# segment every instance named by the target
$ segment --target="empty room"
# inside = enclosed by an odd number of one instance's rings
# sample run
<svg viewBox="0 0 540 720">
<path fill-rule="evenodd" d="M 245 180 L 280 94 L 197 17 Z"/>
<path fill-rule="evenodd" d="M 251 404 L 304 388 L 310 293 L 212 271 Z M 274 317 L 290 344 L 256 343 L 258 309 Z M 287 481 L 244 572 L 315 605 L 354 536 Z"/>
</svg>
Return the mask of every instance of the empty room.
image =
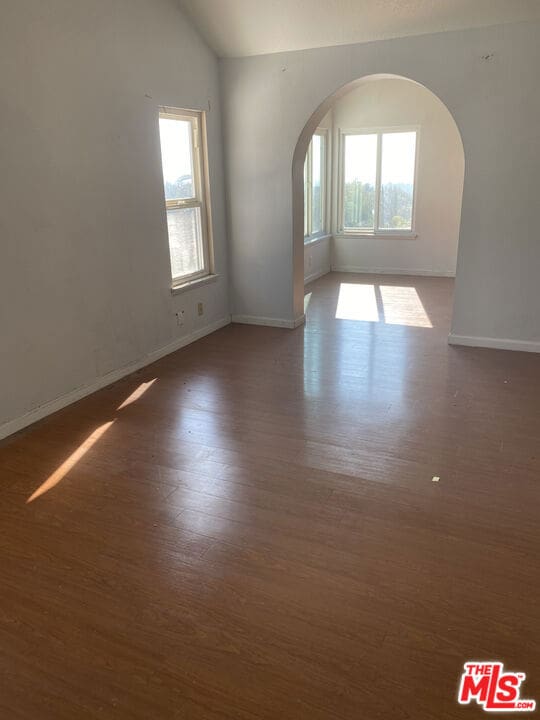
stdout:
<svg viewBox="0 0 540 720">
<path fill-rule="evenodd" d="M 534 717 L 540 700 L 540 243 L 538 189 L 540 174 L 540 3 L 536 0 L 250 0 L 1 0 L 0 20 L 0 719 L 29 720 L 464 720 L 497 714 Z"/>
</svg>

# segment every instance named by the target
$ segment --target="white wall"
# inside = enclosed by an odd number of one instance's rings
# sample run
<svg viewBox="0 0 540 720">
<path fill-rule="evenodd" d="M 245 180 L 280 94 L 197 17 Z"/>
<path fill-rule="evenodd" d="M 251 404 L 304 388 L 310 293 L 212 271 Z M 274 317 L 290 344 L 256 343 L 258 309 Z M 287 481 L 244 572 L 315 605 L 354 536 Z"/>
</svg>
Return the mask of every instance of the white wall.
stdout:
<svg viewBox="0 0 540 720">
<path fill-rule="evenodd" d="M 330 272 L 331 268 L 331 248 L 332 238 L 328 236 L 306 243 L 304 249 L 304 283 L 306 284 Z"/>
<path fill-rule="evenodd" d="M 465 180 L 457 275 L 453 333 L 460 338 L 512 339 L 540 349 L 539 297 L 540 253 L 536 192 L 540 162 L 540 97 L 537 87 L 540 58 L 540 24 L 530 23 L 361 44 L 223 61 L 223 96 L 225 104 L 225 133 L 230 200 L 230 237 L 234 308 L 236 313 L 293 319 L 302 313 L 304 241 L 298 231 L 293 243 L 292 161 L 295 148 L 307 121 L 319 107 L 321 118 L 327 111 L 324 101 L 340 88 L 364 76 L 383 73 L 408 77 L 430 88 L 450 110 L 460 130 L 465 148 Z M 300 200 L 295 207 L 295 229 L 301 227 L 301 156 L 293 178 Z M 489 61 L 481 57 L 493 53 Z"/>
<path fill-rule="evenodd" d="M 0 28 L 0 160 L 0 222 L 1 244 L 0 279 L 0 436 L 24 424 L 24 415 L 47 402 L 95 382 L 181 340 L 185 336 L 229 317 L 218 69 L 216 59 L 179 11 L 175 0 L 95 0 L 86 3 L 69 0 L 3 0 Z M 209 154 L 216 264 L 220 281 L 187 294 L 172 298 L 156 107 L 163 105 L 208 110 Z M 185 327 L 176 325 L 175 310 L 186 309 Z M 201 319 L 196 314 L 196 302 L 204 301 L 205 314 Z"/>
<path fill-rule="evenodd" d="M 443 103 L 424 87 L 406 80 L 394 79 L 382 79 L 365 82 L 338 100 L 333 107 L 334 129 L 334 148 L 338 147 L 340 131 L 355 129 L 408 126 L 418 126 L 418 159 L 415 204 L 415 238 L 365 238 L 334 235 L 332 267 L 339 270 L 455 275 L 459 235 L 464 172 L 463 146 L 455 122 Z M 334 169 L 336 178 L 338 170 L 336 151 Z M 336 211 L 335 228 L 339 222 Z"/>
</svg>

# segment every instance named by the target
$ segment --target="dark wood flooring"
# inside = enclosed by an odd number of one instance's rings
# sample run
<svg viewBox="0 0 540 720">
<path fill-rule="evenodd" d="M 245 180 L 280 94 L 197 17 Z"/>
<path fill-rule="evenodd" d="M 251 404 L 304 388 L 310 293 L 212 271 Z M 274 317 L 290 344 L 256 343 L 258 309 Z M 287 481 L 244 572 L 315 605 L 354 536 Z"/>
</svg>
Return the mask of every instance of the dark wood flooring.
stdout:
<svg viewBox="0 0 540 720">
<path fill-rule="evenodd" d="M 294 331 L 231 325 L 0 443 L 0 717 L 12 720 L 160 719 L 205 720 L 443 720 L 483 716 L 479 707 L 457 705 L 457 684 L 465 661 L 497 659 L 528 675 L 522 695 L 540 700 L 540 491 L 540 356 L 447 346 L 453 287 L 452 280 L 330 274 L 307 287 L 307 325 Z"/>
</svg>

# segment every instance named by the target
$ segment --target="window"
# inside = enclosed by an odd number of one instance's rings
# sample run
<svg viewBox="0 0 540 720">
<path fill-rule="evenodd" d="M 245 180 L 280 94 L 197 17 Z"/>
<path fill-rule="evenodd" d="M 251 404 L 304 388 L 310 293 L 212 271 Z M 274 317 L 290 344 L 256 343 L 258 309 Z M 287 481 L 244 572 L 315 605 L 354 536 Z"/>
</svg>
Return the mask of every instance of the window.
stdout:
<svg viewBox="0 0 540 720">
<path fill-rule="evenodd" d="M 388 234 L 413 231 L 417 138 L 417 130 L 400 130 L 348 132 L 342 134 L 341 177 L 340 187 L 341 209 L 340 231 L 348 233 L 379 233 Z"/>
<path fill-rule="evenodd" d="M 205 153 L 205 122 L 204 113 L 162 108 L 159 114 L 159 122 L 162 162 L 172 277 L 173 285 L 178 285 L 210 274 L 211 265 L 209 234 L 210 222 L 208 210 Z"/>
<path fill-rule="evenodd" d="M 326 185 L 327 163 L 327 138 L 326 131 L 321 130 L 316 132 L 313 136 L 308 149 L 304 166 L 304 234 L 306 243 L 314 238 L 324 235 L 326 231 Z"/>
</svg>

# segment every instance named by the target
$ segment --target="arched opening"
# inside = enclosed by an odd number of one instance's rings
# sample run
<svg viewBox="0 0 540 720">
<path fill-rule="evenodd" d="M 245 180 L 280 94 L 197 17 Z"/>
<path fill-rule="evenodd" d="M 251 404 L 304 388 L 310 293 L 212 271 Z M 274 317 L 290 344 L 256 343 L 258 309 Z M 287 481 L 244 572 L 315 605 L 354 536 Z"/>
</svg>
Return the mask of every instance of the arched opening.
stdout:
<svg viewBox="0 0 540 720">
<path fill-rule="evenodd" d="M 459 130 L 448 108 L 431 90 L 411 79 L 395 75 L 380 74 L 367 76 L 346 84 L 322 102 L 305 124 L 295 148 L 292 171 L 294 314 L 296 318 L 302 317 L 304 310 L 304 280 L 311 272 L 305 272 L 304 259 L 311 242 L 305 243 L 304 179 L 306 152 L 311 159 L 313 134 L 321 131 L 321 121 L 329 131 L 330 165 L 328 182 L 333 187 L 327 198 L 328 218 L 325 235 L 331 239 L 331 268 L 352 272 L 378 271 L 406 275 L 455 275 L 464 177 L 464 150 Z M 371 138 L 378 177 L 370 189 L 376 209 L 371 211 L 372 221 L 351 221 L 351 209 L 347 210 L 345 200 L 345 170 L 344 146 L 353 133 Z M 390 139 L 408 136 L 415 149 L 414 180 L 392 186 L 392 165 L 397 166 L 388 152 L 382 150 L 383 145 L 392 146 Z M 395 195 L 410 190 L 407 207 L 390 205 L 388 187 Z M 390 179 L 386 184 L 384 172 Z"/>
</svg>

